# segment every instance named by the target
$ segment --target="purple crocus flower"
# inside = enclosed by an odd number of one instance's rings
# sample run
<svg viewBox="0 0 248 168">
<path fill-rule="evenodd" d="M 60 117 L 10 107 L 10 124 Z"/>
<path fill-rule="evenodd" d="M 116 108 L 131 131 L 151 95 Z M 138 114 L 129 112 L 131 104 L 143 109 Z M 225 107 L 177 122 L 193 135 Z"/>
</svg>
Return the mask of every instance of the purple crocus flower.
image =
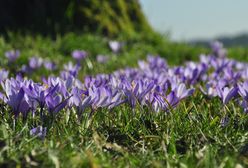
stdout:
<svg viewBox="0 0 248 168">
<path fill-rule="evenodd" d="M 68 102 L 68 101 L 71 97 L 71 96 L 67 98 L 64 101 L 61 95 L 52 96 L 54 95 L 49 95 L 48 97 L 47 95 L 45 102 L 46 100 L 46 105 L 48 110 L 50 113 L 51 114 L 56 114 L 60 111 L 67 106 Z"/>
<path fill-rule="evenodd" d="M 248 101 L 244 100 L 241 100 L 240 102 L 240 106 L 243 108 L 244 112 L 248 113 Z"/>
<path fill-rule="evenodd" d="M 39 57 L 33 56 L 35 57 L 31 57 L 29 60 L 29 67 L 33 69 L 37 69 L 41 67 L 43 62 L 43 59 Z"/>
<path fill-rule="evenodd" d="M 169 107 L 175 108 L 179 102 L 182 98 L 178 97 L 174 91 L 172 91 L 168 96 L 167 94 L 166 101 L 167 99 L 166 105 L 168 105 L 167 109 Z M 187 93 L 184 98 L 190 95 L 191 95 L 190 90 L 184 92 L 188 92 Z"/>
<path fill-rule="evenodd" d="M 155 92 L 156 93 L 154 93 L 149 97 L 151 97 L 150 99 L 150 103 L 152 106 L 155 112 L 158 112 L 162 109 L 167 110 L 166 106 L 165 105 L 166 101 L 165 100 L 162 96 Z"/>
<path fill-rule="evenodd" d="M 248 101 L 248 81 L 243 82 L 245 83 L 238 84 L 238 90 L 239 88 L 238 92 L 243 99 L 247 101 Z"/>
<path fill-rule="evenodd" d="M 46 127 L 38 126 L 39 127 L 32 128 L 30 131 L 30 135 L 32 136 L 36 136 L 41 139 L 43 140 L 45 137 L 47 133 L 47 128 Z"/>
<path fill-rule="evenodd" d="M 177 86 L 179 87 L 176 87 L 175 91 L 176 97 L 180 100 L 181 100 L 187 97 L 192 95 L 194 91 L 194 89 L 193 88 L 189 89 L 186 89 L 186 88 L 185 84 L 182 83 Z"/>
<path fill-rule="evenodd" d="M 216 53 L 223 48 L 223 44 L 222 43 L 218 41 L 215 41 L 210 44 L 213 51 L 214 52 Z"/>
<path fill-rule="evenodd" d="M 223 48 L 223 44 L 222 43 L 218 41 L 215 41 L 211 43 L 211 47 L 214 53 L 215 54 L 217 54 L 215 55 L 221 58 L 227 57 L 226 56 L 227 52 L 226 49 Z"/>
<path fill-rule="evenodd" d="M 6 52 L 5 51 L 5 56 L 8 60 L 10 62 L 14 62 L 20 55 L 20 51 L 18 50 L 11 50 Z"/>
<path fill-rule="evenodd" d="M 166 61 L 160 57 L 159 56 L 155 56 L 149 55 L 147 57 L 147 61 L 149 65 L 149 68 L 155 71 L 155 73 L 158 69 L 159 72 L 166 70 L 167 70 L 168 66 Z"/>
<path fill-rule="evenodd" d="M 54 86 L 56 87 L 50 86 L 51 87 L 40 85 L 42 84 L 33 83 L 29 84 L 26 88 L 25 86 L 25 93 L 29 96 L 29 100 L 30 100 L 32 105 L 35 100 L 38 103 L 40 108 L 43 109 L 45 105 L 45 101 L 46 99 L 49 95 L 53 95 L 56 91 L 58 87 L 58 85 Z"/>
<path fill-rule="evenodd" d="M 0 82 L 1 82 L 8 78 L 8 76 L 9 72 L 7 70 L 1 69 L 0 70 Z"/>
<path fill-rule="evenodd" d="M 75 60 L 79 61 L 86 58 L 88 54 L 86 51 L 82 50 L 75 50 L 72 52 L 72 56 Z"/>
<path fill-rule="evenodd" d="M 27 74 L 32 72 L 32 69 L 27 65 L 22 65 L 20 71 L 22 73 Z"/>
<path fill-rule="evenodd" d="M 72 87 L 71 94 L 72 96 L 69 100 L 69 106 L 75 106 L 79 107 L 80 106 L 82 102 L 83 96 L 85 96 L 86 93 L 87 92 L 76 87 L 74 87 L 73 89 Z"/>
<path fill-rule="evenodd" d="M 240 78 L 241 77 L 241 73 L 240 72 L 236 72 L 232 69 L 228 67 L 223 70 L 224 74 L 224 77 L 223 78 L 229 81 L 229 84 L 231 82 L 236 83 L 237 83 L 237 82 Z"/>
<path fill-rule="evenodd" d="M 217 90 L 217 92 L 219 96 L 222 100 L 223 104 L 227 104 L 232 98 L 236 96 L 238 92 L 238 88 L 236 87 L 230 87 L 232 88 L 226 87 L 222 88 L 222 89 L 218 87 Z"/>
<path fill-rule="evenodd" d="M 98 108 L 99 107 L 105 107 L 112 108 L 124 102 L 121 98 L 122 96 L 122 94 L 116 90 L 112 89 L 109 87 L 105 86 L 101 86 L 97 88 L 94 85 L 93 87 L 89 89 L 89 95 L 92 99 L 92 105 L 94 109 Z"/>
<path fill-rule="evenodd" d="M 102 63 L 103 64 L 107 62 L 109 58 L 107 57 L 109 56 L 101 55 L 97 55 L 97 59 L 96 57 L 98 63 Z"/>
<path fill-rule="evenodd" d="M 179 100 L 176 95 L 174 91 L 171 92 L 167 95 L 161 95 L 160 93 L 156 92 L 152 93 L 150 97 L 150 103 L 152 106 L 155 112 L 159 112 L 160 110 L 167 111 L 171 109 L 176 107 L 179 102 Z"/>
<path fill-rule="evenodd" d="M 210 97 L 214 97 L 218 96 L 216 89 L 215 85 L 214 87 L 213 84 L 207 83 L 205 88 L 207 89 L 205 89 L 200 86 L 200 89 L 203 94 L 209 96 Z"/>
<path fill-rule="evenodd" d="M 145 83 L 141 80 L 132 81 L 132 83 L 131 83 L 127 80 L 123 80 L 122 83 L 123 84 L 122 87 L 124 93 L 127 99 L 127 100 L 133 109 L 135 107 L 137 102 L 144 104 L 146 96 L 154 87 L 155 85 L 153 81 L 149 82 L 145 82 Z"/>
<path fill-rule="evenodd" d="M 85 97 L 82 102 L 81 105 L 82 106 L 79 106 L 80 111 L 82 112 L 83 111 L 88 107 L 92 106 L 92 100 L 91 96 L 87 96 L 89 97 Z"/>
<path fill-rule="evenodd" d="M 117 53 L 119 52 L 123 45 L 121 42 L 115 41 L 109 41 L 109 46 L 112 51 L 112 52 Z"/>
<path fill-rule="evenodd" d="M 80 67 L 77 63 L 77 65 L 73 65 L 72 61 L 71 63 L 70 61 L 69 63 L 64 65 L 64 68 L 66 72 L 68 72 L 75 77 L 75 75 L 76 77 L 78 73 L 81 68 Z"/>
<path fill-rule="evenodd" d="M 57 91 L 53 94 L 56 95 L 56 93 L 61 93 L 59 94 L 63 95 L 64 98 L 66 98 L 70 95 L 69 94 L 68 90 L 72 88 L 69 88 L 72 86 L 73 78 L 67 78 L 67 80 L 63 80 L 62 78 L 56 77 L 49 77 L 46 82 L 44 79 L 44 81 L 45 83 L 52 88 L 57 86 L 56 90 Z"/>
<path fill-rule="evenodd" d="M 45 60 L 43 64 L 44 66 L 47 70 L 51 70 L 52 71 L 56 69 L 56 64 L 54 62 L 46 60 L 46 62 Z"/>
<path fill-rule="evenodd" d="M 15 116 L 16 117 L 18 116 L 21 111 L 25 117 L 27 114 L 27 113 L 30 109 L 28 102 L 27 97 L 24 97 L 25 95 L 24 89 L 22 88 L 18 89 L 12 84 L 10 80 L 8 80 L 4 82 L 6 83 L 2 83 L 3 88 L 5 92 L 6 96 L 2 96 L 4 102 L 8 104 L 12 109 Z"/>
<path fill-rule="evenodd" d="M 150 101 L 153 107 L 156 112 L 161 111 L 159 110 L 167 111 L 171 109 L 176 107 L 179 104 L 180 100 L 181 100 L 191 95 L 194 91 L 194 89 L 186 89 L 186 86 L 183 84 L 171 84 L 171 90 L 167 95 L 164 93 L 168 92 L 168 87 L 167 85 L 164 89 L 162 88 L 157 86 L 153 93 L 150 97 Z"/>
<path fill-rule="evenodd" d="M 241 101 L 240 99 L 240 104 L 242 108 L 243 108 L 245 112 L 248 112 L 248 81 L 243 82 L 245 83 L 238 84 L 238 92 L 242 99 Z"/>
</svg>

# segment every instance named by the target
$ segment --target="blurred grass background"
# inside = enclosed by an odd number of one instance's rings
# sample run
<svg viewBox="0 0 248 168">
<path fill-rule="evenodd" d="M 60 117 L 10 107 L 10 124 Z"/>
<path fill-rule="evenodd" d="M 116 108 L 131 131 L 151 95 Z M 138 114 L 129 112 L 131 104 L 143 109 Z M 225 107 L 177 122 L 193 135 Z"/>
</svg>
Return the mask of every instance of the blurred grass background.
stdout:
<svg viewBox="0 0 248 168">
<path fill-rule="evenodd" d="M 186 61 L 197 60 L 199 54 L 209 52 L 208 46 L 196 46 L 181 42 L 179 43 L 171 42 L 168 36 L 155 32 L 149 24 L 144 15 L 139 0 L 116 0 L 112 1 L 102 0 L 53 0 L 55 1 L 45 0 L 41 1 L 37 0 L 26 0 L 20 1 L 16 0 L 0 1 L 0 56 L 3 56 L 6 50 L 15 49 L 20 49 L 23 56 L 19 61 L 20 64 L 27 62 L 28 57 L 36 55 L 43 57 L 51 58 L 59 62 L 68 62 L 71 52 L 76 49 L 81 49 L 89 52 L 91 60 L 94 60 L 97 54 L 109 55 L 111 52 L 108 47 L 108 41 L 114 39 L 125 43 L 124 47 L 118 58 L 118 65 L 110 61 L 107 68 L 102 68 L 103 72 L 110 72 L 119 67 L 127 66 L 135 66 L 138 59 L 143 59 L 148 54 L 159 55 L 167 59 L 170 64 L 180 64 Z M 229 55 L 239 60 L 248 60 L 247 56 L 248 52 L 247 48 L 237 47 L 233 47 L 229 49 Z M 98 73 L 99 71 L 93 71 Z"/>
</svg>

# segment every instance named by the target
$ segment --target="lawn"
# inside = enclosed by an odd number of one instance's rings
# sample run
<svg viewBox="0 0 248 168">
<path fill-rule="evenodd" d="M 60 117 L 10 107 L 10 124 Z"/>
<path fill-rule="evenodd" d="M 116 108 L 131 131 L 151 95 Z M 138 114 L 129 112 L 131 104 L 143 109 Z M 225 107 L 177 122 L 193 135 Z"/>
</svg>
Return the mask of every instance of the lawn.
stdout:
<svg viewBox="0 0 248 168">
<path fill-rule="evenodd" d="M 119 82 L 127 87 L 123 91 L 123 98 L 125 102 L 117 101 L 111 104 L 103 105 L 107 98 L 100 102 L 92 103 L 78 113 L 78 108 L 74 106 L 69 107 L 68 103 L 74 95 L 64 96 L 64 100 L 48 109 L 44 109 L 42 117 L 40 105 L 35 109 L 29 109 L 28 114 L 23 114 L 25 104 L 22 102 L 15 108 L 0 98 L 0 161 L 1 167 L 191 167 L 246 167 L 248 163 L 248 119 L 245 107 L 240 105 L 240 101 L 247 102 L 247 95 L 243 95 L 241 88 L 245 89 L 244 94 L 248 94 L 248 89 L 245 84 L 248 76 L 245 72 L 247 68 L 248 50 L 243 48 L 228 48 L 228 58 L 223 58 L 216 53 L 213 58 L 214 63 L 208 62 L 212 65 L 217 62 L 230 62 L 230 66 L 226 64 L 221 67 L 209 67 L 206 72 L 199 67 L 197 74 L 190 70 L 183 80 L 188 92 L 186 96 L 174 96 L 179 100 L 175 102 L 168 97 L 175 90 L 175 95 L 184 86 L 177 83 L 173 88 L 173 82 L 169 80 L 170 86 L 166 89 L 161 89 L 161 94 L 156 95 L 156 99 L 149 102 L 148 93 L 144 94 L 138 93 L 141 87 L 145 90 L 150 86 L 150 79 L 159 80 L 160 75 L 167 77 L 168 73 L 167 68 L 174 71 L 170 78 L 176 77 L 178 67 L 184 67 L 178 70 L 179 76 L 195 66 L 185 62 L 193 61 L 199 63 L 201 54 L 213 54 L 210 48 L 205 48 L 179 43 L 173 43 L 161 36 L 155 38 L 137 36 L 130 39 L 123 37 L 116 39 L 120 48 L 115 51 L 108 45 L 112 39 L 91 34 L 79 35 L 72 33 L 52 39 L 48 37 L 12 34 L 0 38 L 0 67 L 9 71 L 8 78 L 14 77 L 18 74 L 24 75 L 24 80 L 31 79 L 35 82 L 50 85 L 48 80 L 43 80 L 51 76 L 60 76 L 65 64 L 71 61 L 75 65 L 79 60 L 81 69 L 79 71 L 67 66 L 67 72 L 76 71 L 75 78 L 86 85 L 88 79 L 92 76 L 105 82 L 106 74 L 117 74 L 119 80 L 127 73 L 132 80 L 134 74 L 136 80 Z M 223 78 L 228 79 L 220 90 L 216 90 L 212 93 L 203 93 L 204 86 L 211 79 L 214 84 Z M 11 61 L 6 58 L 6 51 L 19 50 L 20 54 L 16 60 Z M 80 60 L 72 57 L 74 50 L 80 50 L 77 54 L 81 55 L 83 50 L 87 52 L 85 57 Z M 37 63 L 39 58 L 50 63 L 55 67 L 45 68 Z M 87 87 L 83 86 L 87 93 L 82 92 L 80 100 L 84 98 L 90 94 L 91 86 Z M 4 95 L 7 89 L 3 87 L 7 80 L 5 77 L 2 81 L 0 92 Z M 29 100 L 33 93 L 24 89 L 25 95 Z M 146 66 L 152 66 L 155 61 L 155 70 L 149 71 Z M 31 58 L 35 58 L 33 68 L 30 63 Z M 61 86 L 54 85 L 48 92 Z M 152 87 L 148 92 L 153 92 L 158 88 Z M 219 68 L 217 76 L 211 76 Z M 106 95 L 100 91 L 100 98 Z M 20 95 L 20 89 L 14 94 Z M 146 55 L 152 55 L 161 57 L 150 57 Z M 148 81 L 144 80 L 151 74 Z M 226 86 L 229 91 L 224 93 Z M 46 104 L 53 103 L 47 100 Z M 209 78 L 204 78 L 205 73 Z M 63 101 L 68 104 L 63 106 Z M 31 115 L 34 110 L 36 115 Z M 102 84 L 96 84 L 101 88 Z M 156 105 L 155 101 L 160 100 Z M 116 106 L 110 109 L 111 105 Z M 0 82 L 2 77 L 0 72 Z M 34 130 L 34 128 L 43 130 Z"/>
</svg>

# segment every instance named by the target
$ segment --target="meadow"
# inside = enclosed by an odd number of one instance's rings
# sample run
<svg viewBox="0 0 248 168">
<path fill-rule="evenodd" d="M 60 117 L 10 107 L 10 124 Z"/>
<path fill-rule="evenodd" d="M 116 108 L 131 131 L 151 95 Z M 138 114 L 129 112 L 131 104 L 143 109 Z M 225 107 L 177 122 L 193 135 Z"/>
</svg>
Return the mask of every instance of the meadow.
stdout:
<svg viewBox="0 0 248 168">
<path fill-rule="evenodd" d="M 39 36 L 13 34 L 9 33 L 7 37 L 0 37 L 0 79 L 1 83 L 0 96 L 0 163 L 2 167 L 238 167 L 246 167 L 248 163 L 248 120 L 247 116 L 248 106 L 248 50 L 244 48 L 234 48 L 226 49 L 218 42 L 213 43 L 207 48 L 179 43 L 172 43 L 163 36 L 151 37 L 136 36 L 131 38 L 123 37 L 112 39 L 96 35 L 87 34 L 81 35 L 71 33 L 54 38 Z"/>
</svg>

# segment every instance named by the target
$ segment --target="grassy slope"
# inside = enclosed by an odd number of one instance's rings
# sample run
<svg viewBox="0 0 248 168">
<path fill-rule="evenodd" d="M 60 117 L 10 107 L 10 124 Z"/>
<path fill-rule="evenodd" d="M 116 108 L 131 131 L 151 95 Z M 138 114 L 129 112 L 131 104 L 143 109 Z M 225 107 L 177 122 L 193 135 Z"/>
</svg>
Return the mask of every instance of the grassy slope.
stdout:
<svg viewBox="0 0 248 168">
<path fill-rule="evenodd" d="M 150 109 L 137 108 L 133 111 L 129 107 L 124 105 L 109 111 L 102 109 L 98 110 L 89 121 L 86 116 L 82 122 L 77 121 L 71 110 L 69 117 L 67 111 L 62 111 L 57 119 L 50 125 L 48 135 L 44 141 L 29 136 L 29 130 L 32 125 L 31 121 L 25 122 L 19 121 L 13 129 L 13 120 L 9 114 L 9 109 L 0 103 L 0 111 L 1 116 L 0 125 L 0 160 L 1 166 L 9 166 L 20 165 L 25 167 L 39 164 L 44 167 L 58 166 L 67 167 L 160 167 L 168 166 L 175 167 L 234 167 L 238 164 L 247 164 L 245 157 L 248 153 L 244 147 L 248 141 L 247 125 L 248 119 L 242 110 L 229 103 L 228 109 L 224 109 L 218 99 L 208 100 L 196 92 L 193 97 L 186 100 L 172 112 L 167 114 L 158 114 L 150 113 Z M 137 59 L 144 59 L 148 53 L 153 54 L 159 54 L 165 57 L 171 65 L 180 64 L 186 60 L 197 60 L 198 54 L 209 52 L 203 48 L 193 48 L 183 44 L 172 44 L 159 37 L 153 39 L 137 37 L 127 41 L 123 50 L 117 57 L 113 57 L 107 65 L 100 65 L 94 61 L 95 55 L 100 54 L 112 55 L 107 45 L 108 39 L 90 35 L 78 36 L 74 34 L 69 34 L 54 41 L 47 38 L 26 36 L 26 37 L 14 35 L 7 40 L 0 39 L 0 63 L 2 67 L 6 66 L 3 56 L 4 51 L 14 48 L 21 49 L 22 57 L 18 60 L 18 64 L 27 63 L 29 56 L 36 55 L 53 60 L 60 64 L 71 60 L 70 52 L 74 49 L 86 49 L 90 54 L 90 59 L 95 67 L 91 70 L 86 67 L 80 72 L 81 79 L 87 74 L 108 73 L 126 66 L 137 66 Z M 243 49 L 231 49 L 230 54 L 241 60 L 247 60 L 247 51 Z M 230 123 L 225 127 L 220 127 L 220 119 L 226 115 L 230 116 Z M 38 81 L 40 75 L 49 75 L 47 71 L 41 70 L 31 76 Z M 10 65 L 14 70 L 16 65 Z"/>
</svg>

